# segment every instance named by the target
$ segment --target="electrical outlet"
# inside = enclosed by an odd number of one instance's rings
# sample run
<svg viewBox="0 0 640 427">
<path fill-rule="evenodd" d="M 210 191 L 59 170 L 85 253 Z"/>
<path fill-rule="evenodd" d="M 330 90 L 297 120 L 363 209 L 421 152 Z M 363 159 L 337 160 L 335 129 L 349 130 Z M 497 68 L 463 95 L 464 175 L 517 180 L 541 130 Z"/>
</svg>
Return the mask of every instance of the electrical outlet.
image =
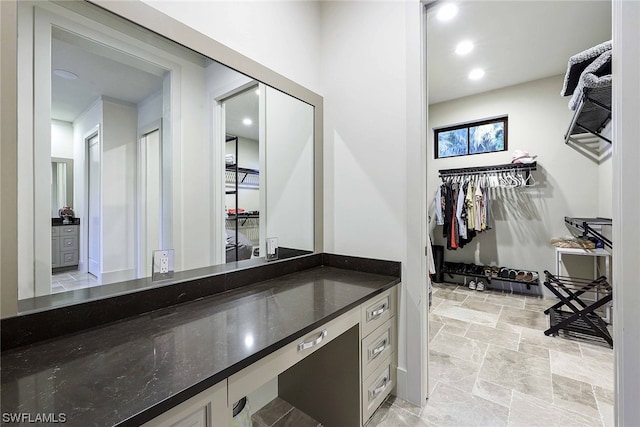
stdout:
<svg viewBox="0 0 640 427">
<path fill-rule="evenodd" d="M 163 280 L 173 278 L 174 268 L 174 250 L 169 249 L 167 250 L 161 250 L 153 251 L 152 256 L 152 281 Z"/>
</svg>

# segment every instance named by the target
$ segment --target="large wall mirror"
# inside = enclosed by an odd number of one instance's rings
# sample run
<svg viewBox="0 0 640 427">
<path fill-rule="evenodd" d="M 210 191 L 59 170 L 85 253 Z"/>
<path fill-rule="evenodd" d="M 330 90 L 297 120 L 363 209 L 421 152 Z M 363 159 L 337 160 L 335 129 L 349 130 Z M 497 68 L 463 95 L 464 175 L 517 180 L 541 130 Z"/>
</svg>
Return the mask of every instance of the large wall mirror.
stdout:
<svg viewBox="0 0 640 427">
<path fill-rule="evenodd" d="M 189 29 L 177 42 L 133 23 L 141 10 L 159 14 L 140 2 L 115 2 L 113 9 L 127 19 L 85 1 L 18 1 L 18 193 L 35 197 L 19 197 L 18 240 L 18 300 L 130 282 L 152 286 L 152 251 L 173 249 L 175 271 L 188 278 L 188 273 L 226 264 L 225 269 L 257 264 L 264 258 L 266 238 L 277 237 L 280 258 L 313 252 L 321 246 L 318 224 L 318 156 L 322 98 L 211 40 L 210 52 L 204 36 Z M 230 67 L 217 60 L 215 52 L 222 52 Z M 61 208 L 70 208 L 62 219 Z M 190 36 L 199 47 L 190 46 Z"/>
</svg>

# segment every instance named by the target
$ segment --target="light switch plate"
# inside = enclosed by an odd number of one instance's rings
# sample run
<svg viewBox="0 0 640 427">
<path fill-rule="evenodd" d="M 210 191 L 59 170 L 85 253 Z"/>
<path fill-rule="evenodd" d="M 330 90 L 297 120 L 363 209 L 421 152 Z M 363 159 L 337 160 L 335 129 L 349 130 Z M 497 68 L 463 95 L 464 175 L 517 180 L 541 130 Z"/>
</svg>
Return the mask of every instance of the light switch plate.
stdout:
<svg viewBox="0 0 640 427">
<path fill-rule="evenodd" d="M 277 237 L 270 237 L 266 239 L 266 260 L 268 261 L 277 260 L 278 258 L 278 241 Z"/>
<path fill-rule="evenodd" d="M 156 281 L 170 279 L 174 277 L 174 260 L 175 258 L 173 249 L 167 249 L 165 250 L 159 250 L 153 251 L 152 258 L 152 281 Z"/>
</svg>

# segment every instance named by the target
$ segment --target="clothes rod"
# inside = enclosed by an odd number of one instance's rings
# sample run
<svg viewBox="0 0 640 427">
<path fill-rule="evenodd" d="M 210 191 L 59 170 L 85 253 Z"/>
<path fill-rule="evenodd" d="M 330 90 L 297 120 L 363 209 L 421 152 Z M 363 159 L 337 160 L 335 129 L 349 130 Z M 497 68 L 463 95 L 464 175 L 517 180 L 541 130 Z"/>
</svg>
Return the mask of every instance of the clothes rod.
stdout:
<svg viewBox="0 0 640 427">
<path fill-rule="evenodd" d="M 489 173 L 493 172 L 516 171 L 522 171 L 527 172 L 536 170 L 537 162 L 527 164 L 521 163 L 513 163 L 496 165 L 477 167 L 473 167 L 449 169 L 443 169 L 439 170 L 440 176 L 461 175 L 467 175 Z"/>
</svg>

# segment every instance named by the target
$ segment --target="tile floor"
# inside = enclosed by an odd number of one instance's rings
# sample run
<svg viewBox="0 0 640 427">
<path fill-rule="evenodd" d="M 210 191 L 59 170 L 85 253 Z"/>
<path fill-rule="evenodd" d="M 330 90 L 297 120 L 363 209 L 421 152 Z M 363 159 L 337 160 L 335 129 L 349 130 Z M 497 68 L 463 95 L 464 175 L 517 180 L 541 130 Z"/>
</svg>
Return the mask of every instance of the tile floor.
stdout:
<svg viewBox="0 0 640 427">
<path fill-rule="evenodd" d="M 542 311 L 555 303 L 556 299 L 545 299 L 488 290 L 484 292 L 472 291 L 463 286 L 435 285 L 430 316 L 429 340 L 430 344 L 430 397 L 425 408 L 419 408 L 391 395 L 374 414 L 366 427 L 497 426 L 532 427 L 613 426 L 613 350 L 602 344 L 560 337 L 548 337 L 544 335 L 548 320 Z M 278 397 L 252 416 L 254 427 L 320 427 L 318 422 Z"/>
<path fill-rule="evenodd" d="M 52 275 L 51 294 L 90 287 L 97 286 L 98 284 L 97 279 L 92 275 L 88 273 L 82 273 L 77 270 L 70 270 L 66 271 L 54 273 Z"/>
<path fill-rule="evenodd" d="M 548 326 L 548 319 L 542 312 L 557 300 L 490 291 L 480 292 L 453 285 L 435 285 L 430 317 L 429 339 L 430 345 L 430 397 L 425 407 L 421 409 L 391 396 L 373 416 L 367 427 L 478 426 L 563 426 L 613 426 L 613 351 L 606 345 L 560 337 L 546 337 L 543 332 Z"/>
</svg>

